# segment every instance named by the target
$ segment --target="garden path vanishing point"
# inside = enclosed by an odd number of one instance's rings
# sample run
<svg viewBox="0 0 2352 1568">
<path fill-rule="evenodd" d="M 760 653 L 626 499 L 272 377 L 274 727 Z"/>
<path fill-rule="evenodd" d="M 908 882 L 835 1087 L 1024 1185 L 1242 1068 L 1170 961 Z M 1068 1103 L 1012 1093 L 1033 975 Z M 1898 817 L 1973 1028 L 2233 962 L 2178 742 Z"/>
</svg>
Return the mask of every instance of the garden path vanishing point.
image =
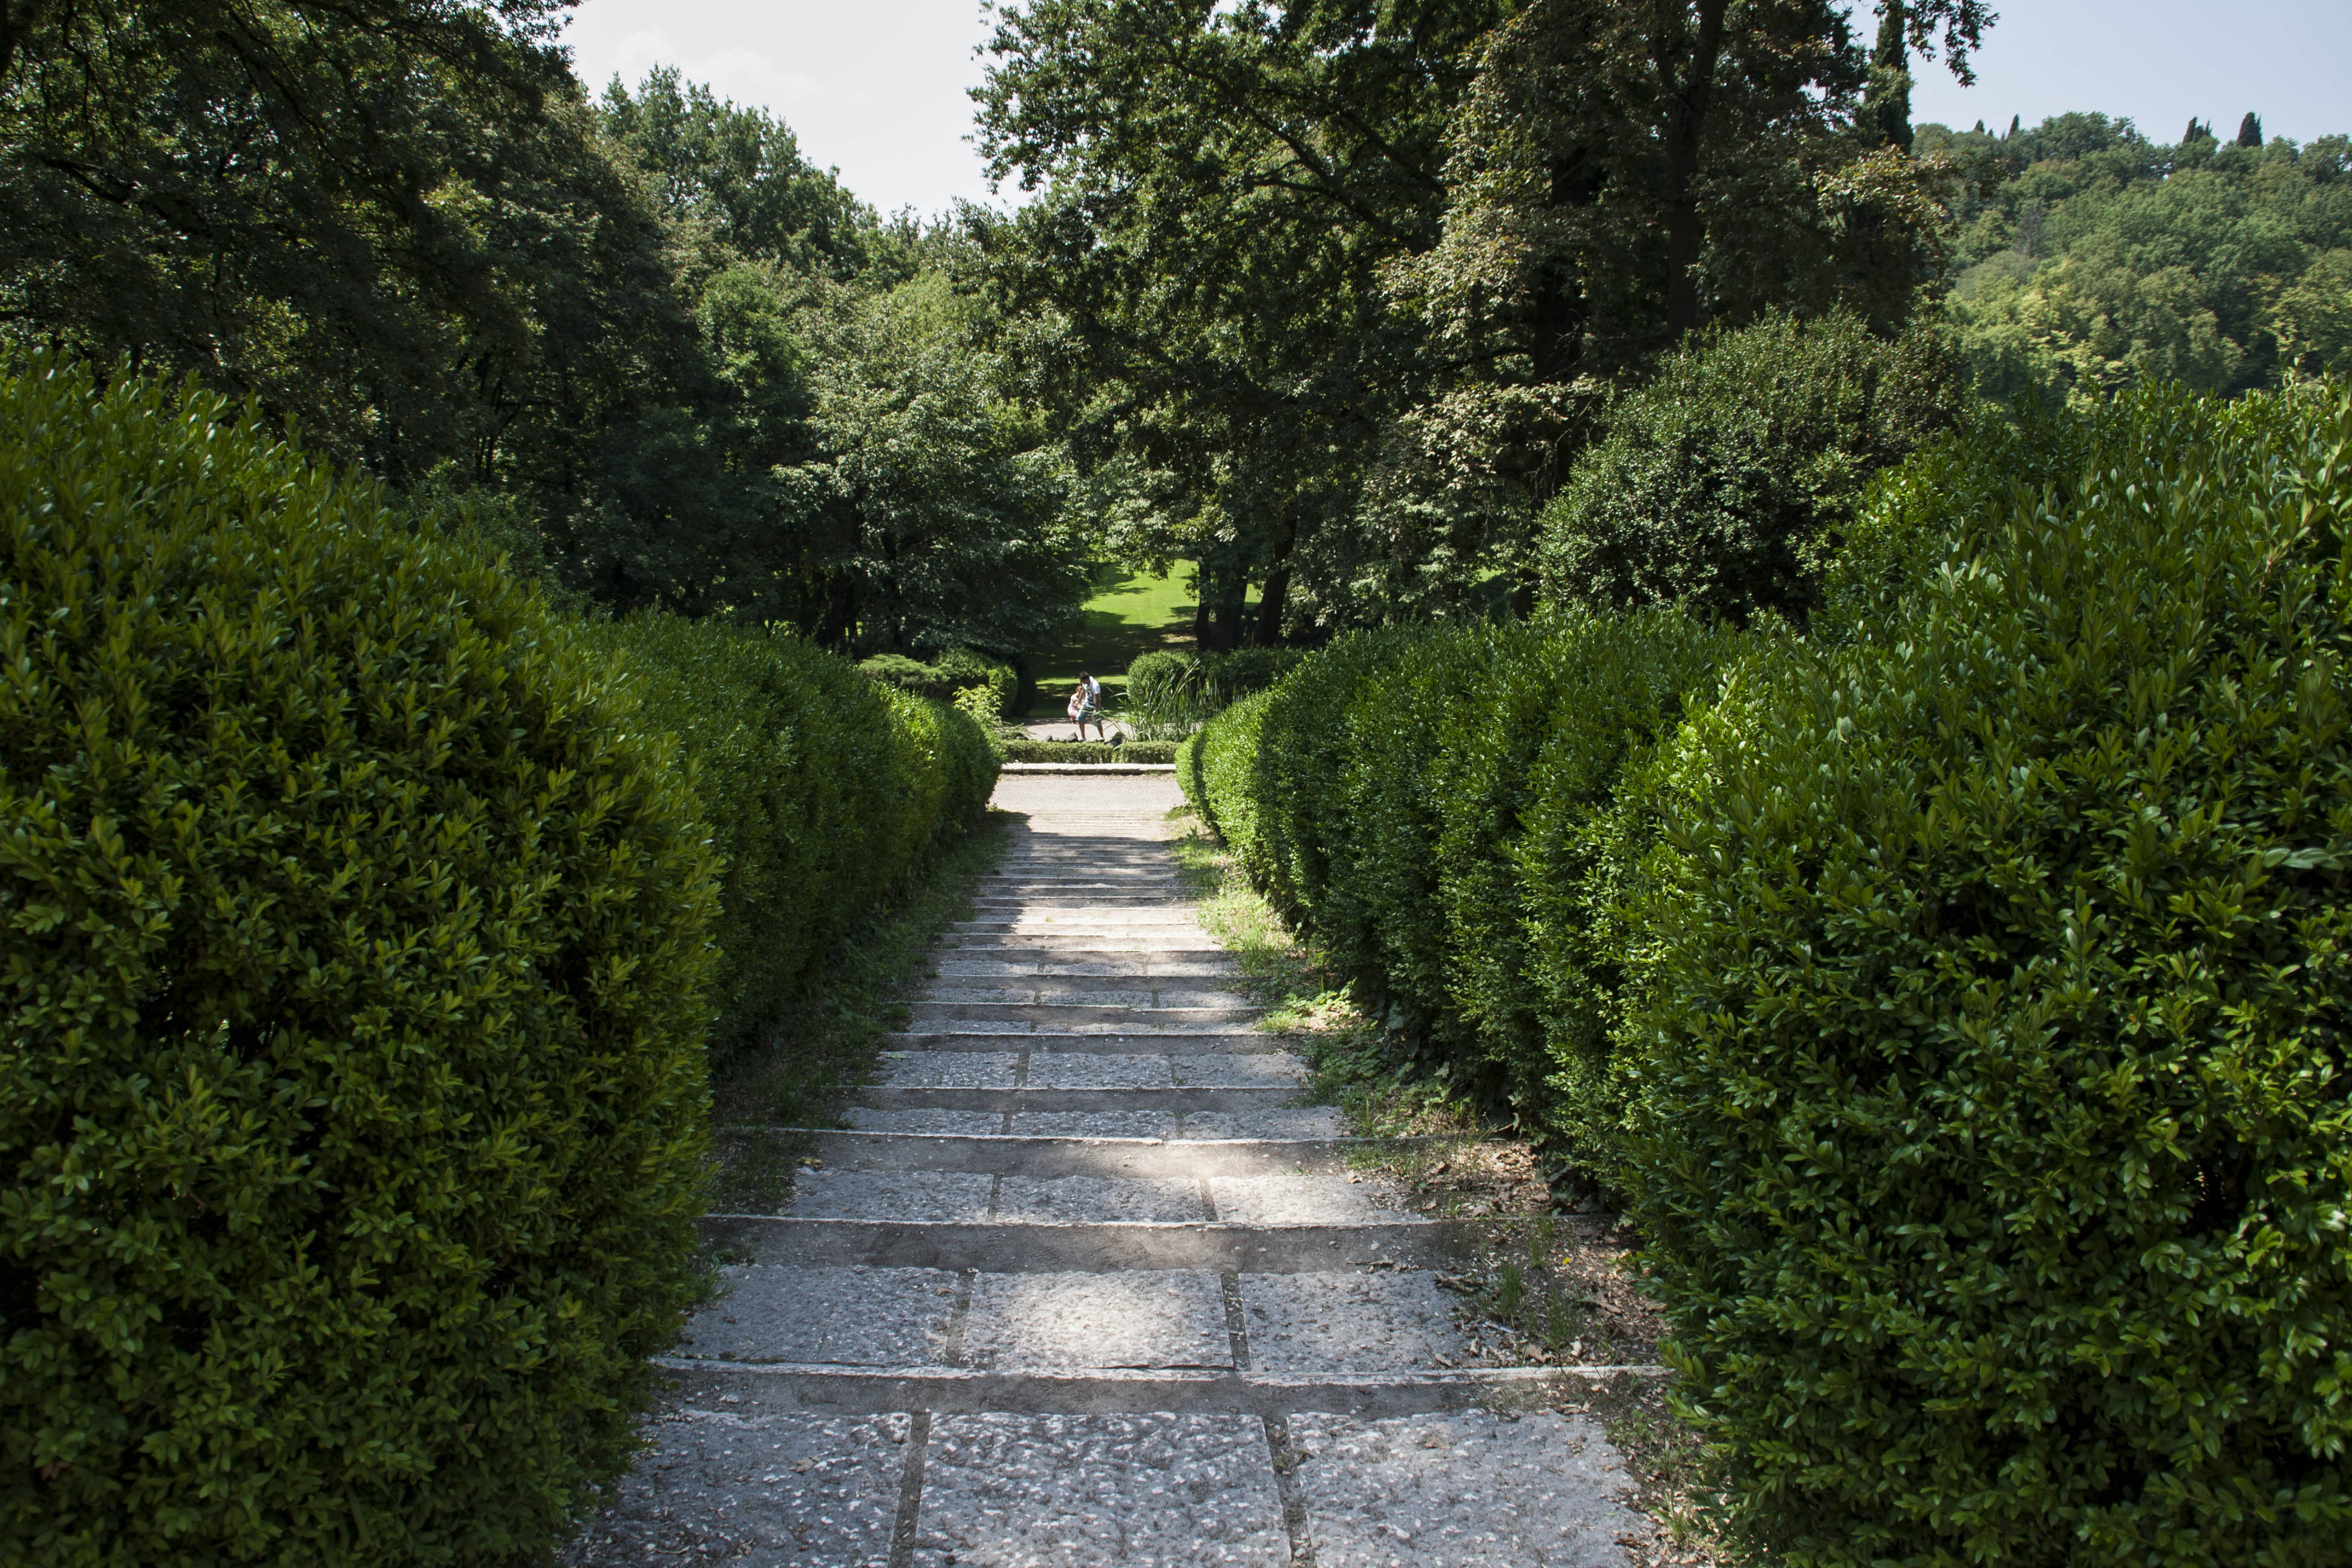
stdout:
<svg viewBox="0 0 2352 1568">
<path fill-rule="evenodd" d="M 708 1237 L 730 1261 L 722 1290 L 665 1363 L 678 1386 L 648 1431 L 655 1446 L 566 1560 L 583 1564 L 688 1561 L 857 1568 L 1197 1563 L 1417 1568 L 1619 1563 L 1650 1522 L 1624 1508 L 1622 1466 L 1596 1422 L 1531 1406 L 1528 1370 L 1449 1368 L 1468 1358 L 1436 1275 L 1480 1222 L 1427 1220 L 1349 1173 L 1335 1111 L 1297 1105 L 1303 1065 L 1223 982 L 1232 962 L 1202 931 L 1164 843 L 1176 790 L 1160 777 L 1007 779 L 995 804 L 1026 816 L 968 920 L 944 938 L 930 982 L 854 1131 L 818 1133 L 785 1213 L 711 1216 Z"/>
</svg>

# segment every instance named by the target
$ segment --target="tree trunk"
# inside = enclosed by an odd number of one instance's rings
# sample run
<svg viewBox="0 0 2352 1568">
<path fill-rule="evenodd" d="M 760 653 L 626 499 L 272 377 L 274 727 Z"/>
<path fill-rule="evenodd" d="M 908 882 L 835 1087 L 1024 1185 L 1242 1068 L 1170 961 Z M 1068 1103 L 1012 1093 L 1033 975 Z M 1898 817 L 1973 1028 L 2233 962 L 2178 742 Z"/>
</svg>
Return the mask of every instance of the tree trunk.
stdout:
<svg viewBox="0 0 2352 1568">
<path fill-rule="evenodd" d="M 1670 47 L 1659 48 L 1661 73 L 1673 87 L 1664 138 L 1666 161 L 1664 198 L 1667 248 L 1666 324 L 1670 344 L 1699 323 L 1699 301 L 1694 270 L 1705 243 L 1705 228 L 1695 189 L 1699 170 L 1705 126 L 1723 44 L 1724 20 L 1729 0 L 1699 0 L 1697 29 L 1681 81 L 1675 84 Z"/>
<path fill-rule="evenodd" d="M 1271 557 L 1256 625 L 1248 640 L 1253 647 L 1269 647 L 1280 645 L 1290 574 L 1290 559 L 1297 533 L 1296 517 L 1286 510 L 1276 521 Z"/>
</svg>

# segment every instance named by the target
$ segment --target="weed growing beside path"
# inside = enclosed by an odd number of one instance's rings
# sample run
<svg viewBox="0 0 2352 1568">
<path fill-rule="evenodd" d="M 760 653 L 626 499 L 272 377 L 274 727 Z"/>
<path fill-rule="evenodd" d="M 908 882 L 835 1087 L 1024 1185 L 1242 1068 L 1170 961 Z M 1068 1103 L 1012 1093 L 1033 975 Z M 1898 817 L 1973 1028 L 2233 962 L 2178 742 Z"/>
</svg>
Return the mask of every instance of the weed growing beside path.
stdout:
<svg viewBox="0 0 2352 1568">
<path fill-rule="evenodd" d="M 880 906 L 833 952 L 813 987 L 768 1030 L 760 1047 L 746 1053 L 713 1086 L 718 1170 L 711 1200 L 715 1212 L 774 1212 L 783 1205 L 803 1141 L 761 1130 L 773 1128 L 838 1128 L 850 1098 L 871 1078 L 885 1036 L 904 1028 L 909 1016 L 905 994 L 926 974 L 932 947 L 944 928 L 969 913 L 973 889 L 1003 857 L 1012 816 L 992 808 L 982 825 L 940 852 L 898 896 Z"/>
<path fill-rule="evenodd" d="M 1491 1128 L 1460 1089 L 1422 1072 L 1334 976 L 1318 946 L 1292 932 L 1225 852 L 1182 806 L 1170 816 L 1189 829 L 1170 847 L 1197 896 L 1203 926 L 1234 955 L 1244 986 L 1267 1010 L 1264 1026 L 1289 1037 L 1311 1065 L 1310 1099 L 1338 1106 L 1352 1135 L 1412 1141 L 1354 1156 L 1351 1168 L 1401 1188 L 1412 1206 L 1433 1217 L 1530 1216 L 1521 1245 L 1498 1248 L 1438 1281 L 1461 1298 L 1455 1318 L 1470 1337 L 1472 1366 L 1644 1366 L 1658 1363 L 1663 1323 L 1633 1272 L 1633 1240 L 1605 1215 L 1559 1213 L 1526 1142 Z M 1623 1541 L 1635 1568 L 1706 1568 L 1737 1561 L 1719 1540 L 1710 1454 L 1669 1409 L 1662 1379 L 1629 1372 L 1611 1377 L 1547 1380 L 1537 1397 L 1544 1407 L 1597 1417 L 1626 1460 L 1631 1503 L 1658 1524 L 1650 1539 Z"/>
</svg>

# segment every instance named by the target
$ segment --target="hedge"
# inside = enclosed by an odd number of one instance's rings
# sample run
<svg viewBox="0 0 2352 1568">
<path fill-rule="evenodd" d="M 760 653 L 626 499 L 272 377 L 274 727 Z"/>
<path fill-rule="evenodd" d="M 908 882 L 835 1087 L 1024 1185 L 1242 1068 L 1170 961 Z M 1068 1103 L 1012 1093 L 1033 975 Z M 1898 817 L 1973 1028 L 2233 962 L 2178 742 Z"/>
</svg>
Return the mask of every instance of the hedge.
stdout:
<svg viewBox="0 0 2352 1568">
<path fill-rule="evenodd" d="M 610 654 L 643 704 L 641 723 L 677 736 L 692 773 L 692 787 L 725 868 L 712 1054 L 720 1064 L 757 1040 L 855 921 L 920 862 L 939 835 L 958 829 L 982 810 L 997 773 L 990 736 L 970 715 L 875 682 L 845 660 L 782 630 L 760 630 L 651 614 L 590 626 L 589 637 Z"/>
<path fill-rule="evenodd" d="M 971 648 L 950 648 L 929 663 L 897 654 L 876 655 L 860 662 L 857 668 L 869 678 L 897 689 L 945 702 L 955 702 L 960 693 L 975 686 L 985 688 L 991 696 L 997 719 L 1018 719 L 1021 679 L 1013 666 Z"/>
<path fill-rule="evenodd" d="M 1177 745 L 1171 742 L 1127 742 L 1119 743 L 1048 741 L 1009 741 L 1003 745 L 1006 761 L 1021 763 L 1153 763 L 1165 764 L 1174 762 Z"/>
<path fill-rule="evenodd" d="M 208 395 L 126 375 L 107 390 L 39 355 L 0 379 L 0 505 L 8 536 L 0 610 L 0 904 L 7 1016 L 0 1056 L 0 1531 L 16 1560 L 65 1565 L 183 1563 L 476 1564 L 530 1560 L 557 1542 L 591 1488 L 625 1467 L 652 1354 L 670 1343 L 697 1286 L 693 1222 L 703 1205 L 703 1051 L 717 873 L 671 746 L 635 727 L 603 672 L 527 591 L 467 551 L 386 529 L 375 488 L 322 471 Z"/>
<path fill-rule="evenodd" d="M 1202 654 L 1175 650 L 1155 650 L 1138 657 L 1128 668 L 1124 716 L 1137 723 L 1181 730 L 1200 723 L 1246 695 L 1269 687 L 1307 656 L 1301 649 L 1253 647 Z"/>
<path fill-rule="evenodd" d="M 2087 467 L 2065 488 L 2020 488 L 2000 443 L 1938 458 L 1965 509 L 1935 515 L 1937 488 L 1892 487 L 1922 543 L 1892 612 L 1808 660 L 1792 659 L 1687 730 L 1664 778 L 1669 861 L 1638 916 L 1656 944 L 1625 1040 L 1647 1063 L 1628 1173 L 1692 1415 L 1735 1462 L 1735 1482 L 1790 1561 L 1809 1563 L 2343 1563 L 2352 1539 L 2352 1091 L 2345 1020 L 2352 985 L 2352 402 L 2338 390 L 2218 404 L 2156 389 L 2084 425 Z"/>
<path fill-rule="evenodd" d="M 1180 752 L 1179 781 L 1259 885 L 1349 964 L 1362 994 L 1481 1092 L 1507 1099 L 1558 1153 L 1624 1196 L 1668 1319 L 1682 1412 L 1715 1444 L 1748 1544 L 1791 1564 L 2340 1564 L 2352 1540 L 2352 1072 L 2345 1065 L 2352 910 L 2352 398 L 2326 386 L 2226 405 L 2154 389 L 2102 414 L 1988 422 L 1914 458 L 1874 491 L 1808 637 L 1709 630 L 1666 612 L 1514 628 L 1424 628 L 1350 637 L 1216 721 Z"/>
<path fill-rule="evenodd" d="M 1592 1184 L 1612 1179 L 1624 1089 L 1610 1061 L 1622 967 L 1594 945 L 1656 826 L 1642 797 L 1620 804 L 1618 777 L 1674 727 L 1685 692 L 1708 689 L 1717 669 L 1749 640 L 1663 612 L 1623 619 L 1573 617 L 1542 628 L 1477 624 L 1360 634 L 1314 656 L 1272 690 L 1227 710 L 1179 752 L 1179 784 L 1283 911 L 1316 932 L 1330 964 L 1405 1033 L 1433 1071 L 1459 1081 Z"/>
</svg>

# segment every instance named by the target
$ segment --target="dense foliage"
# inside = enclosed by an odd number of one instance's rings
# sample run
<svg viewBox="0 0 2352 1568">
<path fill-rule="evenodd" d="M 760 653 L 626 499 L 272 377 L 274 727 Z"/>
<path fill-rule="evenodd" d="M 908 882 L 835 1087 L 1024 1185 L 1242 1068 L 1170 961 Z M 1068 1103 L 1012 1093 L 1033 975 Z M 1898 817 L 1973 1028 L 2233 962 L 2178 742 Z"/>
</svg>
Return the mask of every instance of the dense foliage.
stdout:
<svg viewBox="0 0 2352 1568">
<path fill-rule="evenodd" d="M 1157 649 L 1137 658 L 1129 666 L 1120 719 L 1154 737 L 1181 736 L 1242 697 L 1269 686 L 1305 657 L 1301 649 L 1253 647 L 1216 654 Z"/>
<path fill-rule="evenodd" d="M 1979 391 L 2002 401 L 2027 389 L 2046 389 L 2087 404 L 2120 388 L 2168 378 L 2195 389 L 2233 394 L 2301 376 L 2352 371 L 2352 140 L 2335 134 L 2300 148 L 2284 139 L 2225 145 L 2196 124 L 2179 145 L 2152 144 L 2129 123 L 2096 114 L 2071 114 L 2001 136 L 1923 127 L 1919 149 L 1953 160 L 1962 177 L 1950 206 L 1957 226 L 1951 312 Z"/>
<path fill-rule="evenodd" d="M 1070 448 L 1116 552 L 1201 562 L 1199 645 L 1207 650 L 1531 594 L 1530 527 L 1607 388 L 1700 326 L 1738 326 L 1775 307 L 1815 313 L 1843 300 L 1884 326 L 1900 319 L 1932 261 L 1935 207 L 1906 151 L 1907 62 L 1940 51 L 1960 71 L 1990 16 L 1977 0 L 1882 0 L 1876 43 L 1855 37 L 1843 6 L 1820 3 L 1630 7 L 1600 0 L 1243 3 L 1201 0 L 1034 0 L 1001 8 L 979 124 L 994 171 L 1040 196 L 1013 217 L 981 224 L 992 294 L 1011 315 L 1040 324 L 1020 351 L 1070 432 Z M 1263 584 L 1255 624 L 1241 624 L 1249 582 Z"/>
<path fill-rule="evenodd" d="M 1624 618 L 1579 616 L 1545 627 L 1475 624 L 1360 634 L 1313 656 L 1289 678 L 1213 721 L 1179 753 L 1179 784 L 1281 909 L 1314 931 L 1335 969 L 1411 1037 L 1424 1067 L 1501 1110 L 1585 1184 L 1612 1180 L 1624 1086 L 1610 1059 L 1624 970 L 1619 900 L 1656 832 L 1645 759 L 1679 720 L 1685 693 L 1709 694 L 1716 671 L 1743 646 L 1743 637 L 1663 612 Z"/>
<path fill-rule="evenodd" d="M 1943 332 L 1925 328 L 1891 341 L 1873 335 L 1856 316 L 1836 312 L 1812 321 L 1778 315 L 1743 331 L 1715 336 L 1669 355 L 1653 377 L 1613 401 L 1606 415 L 1607 438 L 1580 454 L 1542 519 L 1538 554 L 1548 600 L 1587 608 L 1627 608 L 1678 601 L 1705 615 L 1744 620 L 1761 609 L 1800 618 L 1815 604 L 1824 574 L 1872 477 L 1956 422 L 1964 394 Z"/>
<path fill-rule="evenodd" d="M 2335 386 L 2227 405 L 2156 388 L 2099 415 L 1986 424 L 1912 460 L 1871 501 L 1809 640 L 1709 633 L 1666 612 L 1536 630 L 1392 633 L 1342 641 L 1189 744 L 1179 774 L 1249 870 L 1447 1063 L 1536 1111 L 1565 1153 L 1626 1194 L 1669 1317 L 1685 1412 L 1719 1447 L 1745 1527 L 1776 1557 L 1820 1564 L 2339 1563 L 2352 1516 L 2341 1384 L 2352 1367 L 2352 1096 L 2343 1011 L 2352 906 L 2338 863 L 2352 840 L 2352 398 Z"/>
<path fill-rule="evenodd" d="M 924 654 L 961 641 L 1018 648 L 1080 597 L 1057 443 L 1014 398 L 984 310 L 949 281 L 968 250 L 947 230 L 885 223 L 805 159 L 784 126 L 662 72 L 591 100 L 551 41 L 556 7 L 525 0 L 482 9 L 435 0 L 278 1 L 247 8 L 179 0 L 99 7 L 72 1 L 11 9 L 0 41 L 0 339 L 202 376 L 337 460 L 356 461 L 404 495 L 433 487 L 516 509 L 556 583 L 618 610 L 652 606 L 790 623 L 830 647 Z"/>
<path fill-rule="evenodd" d="M 2352 1253 L 2341 1220 L 2352 1190 L 2344 998 L 2352 912 L 2336 864 L 2351 839 L 2352 403 L 2339 391 L 2225 406 L 2156 389 L 2099 417 L 2087 467 L 2065 493 L 1980 480 L 1987 502 L 1958 512 L 1907 497 L 1919 544 L 1907 584 L 1856 602 L 1865 625 L 1831 657 L 1792 664 L 1685 733 L 1669 781 L 1671 861 L 1647 910 L 1655 986 L 1628 1034 L 1650 1062 L 1633 1184 L 1697 1410 L 1787 1543 L 1820 1563 L 1939 1563 L 1951 1542 L 2002 1561 L 2338 1562 L 2352 1520 L 2345 1450 L 2352 1422 L 2331 1391 L 2352 1363 Z"/>
<path fill-rule="evenodd" d="M 131 378 L 104 392 L 42 360 L 0 380 L 0 512 L 9 535 L 0 589 L 0 958 L 8 1022 L 0 1037 L 0 1531 L 15 1560 L 67 1565 L 203 1562 L 486 1563 L 523 1560 L 557 1540 L 587 1489 L 626 1465 L 651 1354 L 668 1343 L 697 1286 L 692 1221 L 702 1206 L 704 1036 L 718 877 L 671 744 L 634 731 L 605 675 L 524 590 L 465 551 L 384 528 L 379 490 L 314 467 L 202 394 Z"/>
<path fill-rule="evenodd" d="M 758 632 L 650 614 L 586 627 L 588 640 L 607 651 L 640 702 L 634 721 L 676 737 L 691 773 L 693 795 L 724 866 L 711 1054 L 719 1063 L 759 1039 L 848 928 L 920 862 L 938 837 L 959 830 L 983 808 L 997 772 L 988 735 L 970 716 L 924 698 L 878 687 L 845 660 L 786 632 Z"/>
</svg>

